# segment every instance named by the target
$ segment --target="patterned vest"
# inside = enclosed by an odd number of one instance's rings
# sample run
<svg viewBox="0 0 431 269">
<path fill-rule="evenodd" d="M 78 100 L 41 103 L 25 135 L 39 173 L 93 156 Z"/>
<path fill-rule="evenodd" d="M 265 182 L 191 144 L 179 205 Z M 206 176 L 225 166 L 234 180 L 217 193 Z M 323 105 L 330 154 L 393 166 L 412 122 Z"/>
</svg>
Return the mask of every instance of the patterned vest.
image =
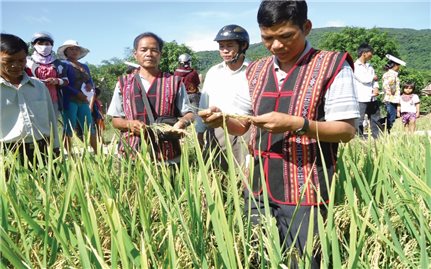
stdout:
<svg viewBox="0 0 431 269">
<path fill-rule="evenodd" d="M 271 133 L 253 126 L 251 133 L 251 145 L 254 150 L 254 157 L 255 167 L 253 177 L 252 188 L 255 195 L 259 195 L 262 191 L 262 185 L 261 174 L 264 177 L 270 199 L 277 203 L 294 205 L 298 202 L 302 205 L 315 205 L 321 202 L 316 195 L 319 191 L 324 200 L 328 201 L 328 186 L 324 174 L 326 170 L 330 182 L 335 168 L 338 143 L 318 142 L 314 139 L 304 136 L 296 136 L 292 132 L 278 133 Z M 342 67 L 344 61 L 347 60 L 353 67 L 353 61 L 347 53 L 330 52 L 311 49 L 289 72 L 280 88 L 276 76 L 272 57 L 262 59 L 251 64 L 247 71 L 254 115 L 261 115 L 273 111 L 304 117 L 313 120 L 324 120 L 324 97 L 327 90 Z M 263 171 L 260 170 L 262 164 Z"/>
<path fill-rule="evenodd" d="M 147 95 L 155 119 L 160 116 L 181 116 L 180 112 L 176 107 L 176 98 L 180 87 L 181 77 L 173 76 L 168 73 L 161 73 L 154 80 L 147 93 Z M 120 85 L 120 90 L 123 100 L 123 106 L 126 119 L 131 120 L 139 120 L 149 125 L 149 121 L 146 110 L 142 98 L 142 94 L 146 91 L 140 87 L 139 83 L 135 82 L 135 78 L 134 74 L 130 74 L 119 79 Z M 157 139 L 152 132 L 147 131 L 145 135 L 145 140 L 151 144 L 156 156 L 157 160 L 170 160 L 180 155 L 180 145 L 179 140 L 171 141 L 162 141 Z M 141 137 L 127 132 L 123 132 L 119 147 L 119 151 L 123 153 L 132 153 L 140 150 L 141 141 Z"/>
</svg>

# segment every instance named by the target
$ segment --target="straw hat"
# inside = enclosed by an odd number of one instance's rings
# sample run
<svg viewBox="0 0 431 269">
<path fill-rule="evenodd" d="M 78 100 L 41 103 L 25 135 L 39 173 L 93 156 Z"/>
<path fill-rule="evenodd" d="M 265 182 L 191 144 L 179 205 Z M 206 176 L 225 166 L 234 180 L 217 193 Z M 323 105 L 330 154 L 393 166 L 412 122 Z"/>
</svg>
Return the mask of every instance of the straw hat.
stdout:
<svg viewBox="0 0 431 269">
<path fill-rule="evenodd" d="M 77 58 L 80 59 L 84 57 L 90 52 L 89 49 L 83 47 L 79 45 L 77 41 L 73 40 L 67 40 L 58 48 L 57 53 L 58 57 L 61 59 L 67 59 L 66 55 L 64 53 L 67 48 L 72 47 L 79 47 L 81 52 L 80 56 Z"/>
<path fill-rule="evenodd" d="M 389 54 L 386 54 L 386 58 L 387 58 L 391 61 L 400 65 L 405 66 L 406 66 L 406 62 L 405 62 L 398 58 Z"/>
</svg>

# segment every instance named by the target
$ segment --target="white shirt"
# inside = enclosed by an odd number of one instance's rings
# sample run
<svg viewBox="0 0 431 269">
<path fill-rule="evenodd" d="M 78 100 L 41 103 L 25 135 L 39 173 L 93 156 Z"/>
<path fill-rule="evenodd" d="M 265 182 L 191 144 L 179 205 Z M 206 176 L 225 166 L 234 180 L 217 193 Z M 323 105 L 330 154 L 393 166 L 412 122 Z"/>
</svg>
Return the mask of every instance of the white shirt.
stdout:
<svg viewBox="0 0 431 269">
<path fill-rule="evenodd" d="M 359 59 L 355 61 L 354 66 L 355 85 L 357 94 L 358 102 L 369 102 L 377 100 L 375 96 L 373 96 L 373 89 L 379 88 L 378 82 L 374 80 L 375 72 L 372 66 L 368 62 L 364 64 Z"/>
<path fill-rule="evenodd" d="M 114 117 L 125 117 L 123 105 L 123 98 L 120 91 L 120 86 L 118 81 L 114 90 L 114 92 L 107 113 L 107 115 Z M 183 116 L 184 115 L 189 112 L 194 112 L 190 105 L 189 99 L 184 85 L 185 84 L 181 83 L 175 102 L 176 102 L 176 106 Z M 151 82 L 147 81 L 141 76 L 140 76 L 143 86 L 146 92 L 148 92 L 151 86 Z"/>
<path fill-rule="evenodd" d="M 86 85 L 87 84 L 83 83 L 81 89 L 82 93 L 86 96 L 89 103 L 91 102 L 92 98 L 94 95 L 95 94 L 94 89 L 92 89 L 89 91 L 86 90 Z"/>
<path fill-rule="evenodd" d="M 226 113 L 244 115 L 251 115 L 251 108 L 250 97 L 247 78 L 246 77 L 246 69 L 249 63 L 245 61 L 238 70 L 233 71 L 227 66 L 225 62 L 220 63 L 210 68 L 206 75 L 201 94 L 199 109 L 207 109 L 208 107 L 215 106 L 219 108 Z M 205 132 L 206 126 L 200 117 L 197 117 L 196 122 L 196 130 L 199 134 Z"/>
<path fill-rule="evenodd" d="M 39 140 L 50 136 L 52 127 L 54 137 L 53 138 L 55 148 L 59 147 L 59 140 L 57 126 L 57 119 L 55 115 L 53 104 L 48 90 L 44 83 L 34 78 L 31 78 L 25 73 L 20 84 L 17 88 L 11 83 L 0 77 L 0 142 L 11 143 L 16 142 L 23 139 L 25 143 L 32 143 L 33 139 Z"/>
<path fill-rule="evenodd" d="M 412 113 L 417 113 L 416 108 L 416 104 L 420 103 L 420 100 L 417 94 L 411 94 L 410 96 L 408 95 L 402 95 L 400 99 L 400 112 L 403 113 L 407 113 L 405 112 Z"/>
</svg>

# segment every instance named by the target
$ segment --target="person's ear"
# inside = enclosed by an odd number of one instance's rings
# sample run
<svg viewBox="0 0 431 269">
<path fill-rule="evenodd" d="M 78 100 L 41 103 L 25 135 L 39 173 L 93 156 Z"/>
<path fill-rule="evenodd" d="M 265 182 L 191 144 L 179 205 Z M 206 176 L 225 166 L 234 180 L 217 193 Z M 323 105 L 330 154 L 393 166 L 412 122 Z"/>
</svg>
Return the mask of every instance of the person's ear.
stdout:
<svg viewBox="0 0 431 269">
<path fill-rule="evenodd" d="M 303 26 L 303 30 L 305 35 L 307 35 L 311 32 L 312 26 L 312 22 L 310 20 L 306 20 L 306 21 Z"/>
<path fill-rule="evenodd" d="M 137 52 L 134 48 L 133 53 L 133 55 L 135 60 L 139 60 L 137 58 Z"/>
</svg>

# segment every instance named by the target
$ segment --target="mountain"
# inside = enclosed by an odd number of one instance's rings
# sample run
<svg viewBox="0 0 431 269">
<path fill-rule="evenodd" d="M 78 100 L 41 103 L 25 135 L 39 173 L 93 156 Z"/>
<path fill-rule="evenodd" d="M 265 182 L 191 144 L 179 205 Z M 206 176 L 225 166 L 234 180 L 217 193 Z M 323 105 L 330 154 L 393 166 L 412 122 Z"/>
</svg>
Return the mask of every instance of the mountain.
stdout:
<svg viewBox="0 0 431 269">
<path fill-rule="evenodd" d="M 420 30 L 408 29 L 386 28 L 375 28 L 383 32 L 387 32 L 389 36 L 398 42 L 400 57 L 408 62 L 408 67 L 413 69 L 422 70 L 431 70 L 431 30 L 429 29 Z M 196 67 L 200 72 L 205 73 L 214 64 L 221 62 L 218 51 L 204 51 L 195 53 L 198 60 Z M 338 32 L 343 30 L 343 27 L 326 27 L 324 28 L 317 28 L 313 29 L 308 37 L 309 42 L 316 48 L 319 48 L 319 42 L 325 33 Z M 270 55 L 261 43 L 250 44 L 250 47 L 247 52 L 247 58 L 253 60 Z"/>
</svg>

